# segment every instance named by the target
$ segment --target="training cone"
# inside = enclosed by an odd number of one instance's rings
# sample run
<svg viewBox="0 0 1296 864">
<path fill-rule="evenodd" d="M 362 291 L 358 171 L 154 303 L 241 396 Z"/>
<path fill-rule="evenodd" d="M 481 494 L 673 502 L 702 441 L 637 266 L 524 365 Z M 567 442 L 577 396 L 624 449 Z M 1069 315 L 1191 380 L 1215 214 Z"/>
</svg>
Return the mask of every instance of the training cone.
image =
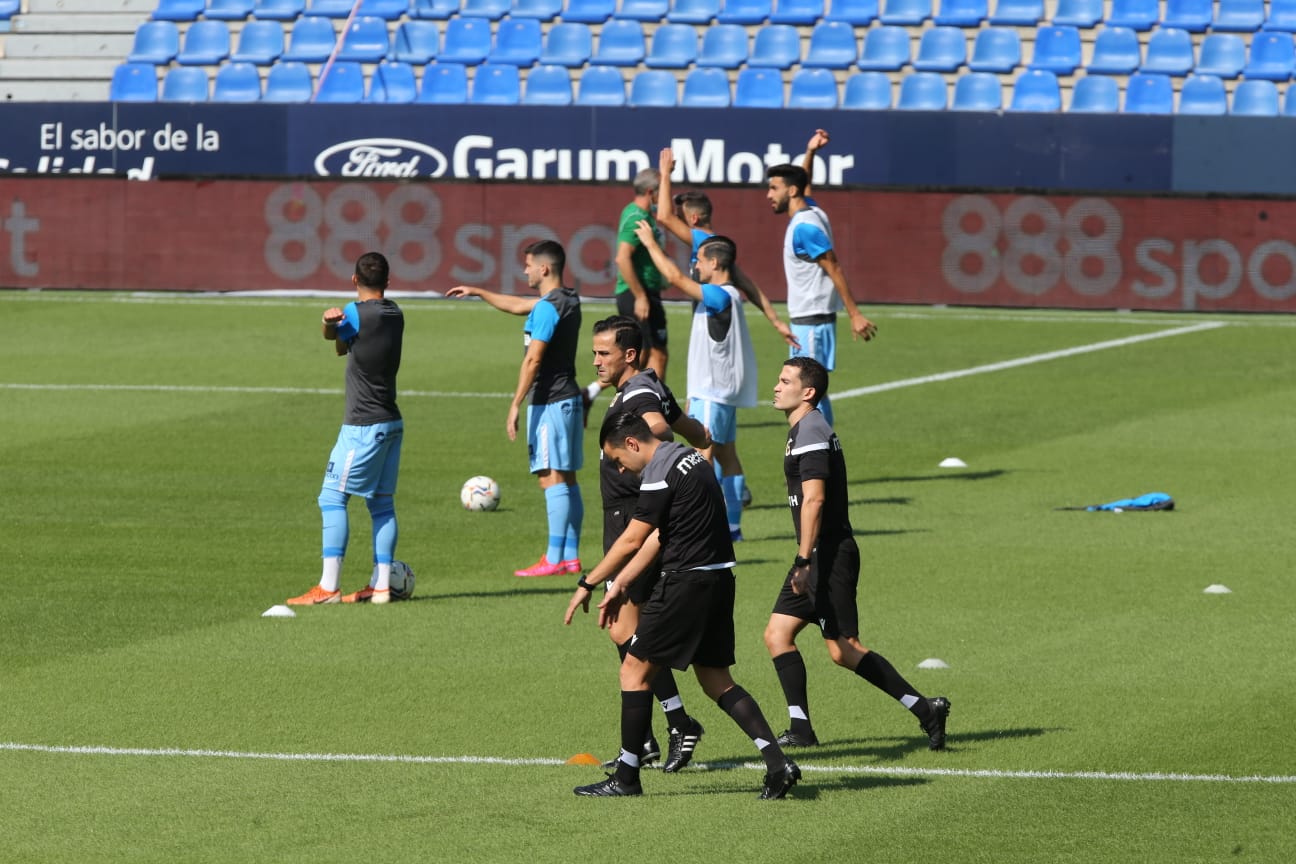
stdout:
<svg viewBox="0 0 1296 864">
<path fill-rule="evenodd" d="M 566 760 L 566 764 L 571 765 L 584 765 L 595 766 L 603 764 L 600 760 L 592 754 L 588 753 L 578 753 Z"/>
<path fill-rule="evenodd" d="M 1221 584 L 1213 584 L 1206 587 L 1203 592 L 1209 594 L 1227 594 L 1232 593 L 1229 588 Z"/>
<path fill-rule="evenodd" d="M 939 467 L 946 468 L 963 468 L 967 467 L 966 463 L 962 460 L 956 457 L 948 457 L 939 462 Z"/>
<path fill-rule="evenodd" d="M 948 663 L 938 658 L 929 658 L 922 661 L 918 664 L 918 668 L 925 669 L 946 669 L 950 668 Z"/>
<path fill-rule="evenodd" d="M 296 617 L 296 613 L 287 605 L 279 604 L 271 607 L 262 613 L 262 617 L 291 618 Z"/>
</svg>

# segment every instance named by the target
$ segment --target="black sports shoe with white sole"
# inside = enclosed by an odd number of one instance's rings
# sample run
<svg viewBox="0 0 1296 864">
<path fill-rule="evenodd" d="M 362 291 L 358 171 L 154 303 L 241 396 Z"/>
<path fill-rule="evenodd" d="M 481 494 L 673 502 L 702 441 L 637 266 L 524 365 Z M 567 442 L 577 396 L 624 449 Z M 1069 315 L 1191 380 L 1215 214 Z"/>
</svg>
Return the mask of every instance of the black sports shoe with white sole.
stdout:
<svg viewBox="0 0 1296 864">
<path fill-rule="evenodd" d="M 788 759 L 778 771 L 765 774 L 763 788 L 759 796 L 759 800 L 772 800 L 784 798 L 801 778 L 801 772 L 796 763 Z"/>
<path fill-rule="evenodd" d="M 660 747 L 655 737 L 650 733 L 648 738 L 644 742 L 641 750 L 639 767 L 644 768 L 649 767 L 660 759 L 661 754 Z M 619 756 L 603 763 L 601 767 L 605 770 L 614 770 L 619 760 Z"/>
<path fill-rule="evenodd" d="M 950 710 L 950 701 L 945 697 L 940 696 L 927 699 L 931 712 L 931 716 L 927 723 L 920 723 L 922 730 L 929 738 L 929 749 L 934 751 L 943 750 L 945 746 L 946 732 L 946 723 Z"/>
<path fill-rule="evenodd" d="M 671 728 L 669 732 L 668 751 L 667 758 L 661 770 L 666 773 L 674 773 L 685 767 L 691 760 L 695 747 L 704 733 L 704 728 L 696 719 L 690 718 L 690 726 L 683 729 Z"/>
<path fill-rule="evenodd" d="M 814 732 L 804 733 L 797 733 L 789 729 L 779 734 L 776 740 L 781 748 L 793 748 L 818 746 L 819 742 Z"/>
<path fill-rule="evenodd" d="M 616 778 L 615 774 L 609 774 L 605 780 L 594 784 L 574 788 L 574 792 L 577 796 L 588 797 L 615 797 L 638 796 L 643 794 L 641 785 L 637 783 L 632 785 L 624 784 Z"/>
</svg>

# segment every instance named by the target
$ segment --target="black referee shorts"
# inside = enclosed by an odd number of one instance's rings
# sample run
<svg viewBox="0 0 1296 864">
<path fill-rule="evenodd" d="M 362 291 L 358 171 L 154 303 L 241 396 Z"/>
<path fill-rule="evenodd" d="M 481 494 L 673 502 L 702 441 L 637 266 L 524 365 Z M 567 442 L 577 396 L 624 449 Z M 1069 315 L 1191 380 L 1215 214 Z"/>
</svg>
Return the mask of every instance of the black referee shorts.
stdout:
<svg viewBox="0 0 1296 864">
<path fill-rule="evenodd" d="M 646 337 L 645 346 L 666 349 L 668 340 L 666 316 L 659 292 L 646 291 L 649 304 L 649 315 L 646 322 L 641 322 Z M 634 318 L 634 294 L 627 290 L 615 296 L 618 314 Z"/>
<path fill-rule="evenodd" d="M 609 504 L 604 510 L 603 549 L 606 554 L 631 521 L 636 499 L 627 499 Z M 627 600 L 637 606 L 642 606 L 651 594 L 660 574 L 660 567 L 655 561 L 632 583 L 627 593 Z"/>
<path fill-rule="evenodd" d="M 651 597 L 641 607 L 638 628 L 630 644 L 629 653 L 653 664 L 683 670 L 690 665 L 724 668 L 734 665 L 735 637 L 733 615 L 736 582 L 731 569 L 720 570 L 663 572 Z"/>
<path fill-rule="evenodd" d="M 811 593 L 798 595 L 792 592 L 790 573 L 786 579 L 771 612 L 818 623 L 824 639 L 857 638 L 859 634 L 859 620 L 857 606 L 857 594 L 860 566 L 860 553 L 853 536 L 834 543 L 821 544 L 811 556 Z"/>
</svg>

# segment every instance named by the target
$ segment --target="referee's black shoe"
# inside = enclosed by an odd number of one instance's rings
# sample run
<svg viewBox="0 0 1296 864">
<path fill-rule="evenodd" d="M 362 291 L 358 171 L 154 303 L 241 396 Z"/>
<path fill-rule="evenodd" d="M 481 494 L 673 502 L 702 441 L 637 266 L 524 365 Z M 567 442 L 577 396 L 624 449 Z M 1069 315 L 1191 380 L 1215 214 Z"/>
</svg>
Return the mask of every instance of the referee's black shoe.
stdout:
<svg viewBox="0 0 1296 864">
<path fill-rule="evenodd" d="M 801 778 L 801 772 L 796 763 L 788 758 L 780 769 L 774 772 L 765 774 L 763 788 L 759 796 L 759 800 L 783 799 Z"/>
<path fill-rule="evenodd" d="M 929 749 L 933 751 L 943 750 L 945 746 L 946 732 L 946 723 L 950 710 L 950 701 L 945 697 L 940 696 L 927 699 L 931 714 L 929 721 L 920 724 L 922 731 L 928 735 L 929 741 Z"/>
<path fill-rule="evenodd" d="M 691 760 L 695 747 L 704 733 L 704 728 L 696 719 L 690 718 L 688 727 L 681 729 L 673 728 L 669 729 L 669 737 L 667 758 L 662 767 L 662 771 L 666 773 L 674 773 L 685 767 Z"/>
<path fill-rule="evenodd" d="M 605 780 L 594 784 L 574 788 L 574 792 L 577 796 L 588 797 L 615 797 L 638 796 L 643 794 L 641 784 L 635 783 L 631 785 L 623 783 L 616 778 L 615 774 L 609 774 Z"/>
<path fill-rule="evenodd" d="M 645 768 L 660 760 L 661 748 L 654 735 L 650 733 L 648 738 L 644 741 L 640 755 L 640 767 Z M 601 764 L 604 770 L 614 770 L 619 760 L 619 756 Z"/>
<path fill-rule="evenodd" d="M 777 741 L 781 748 L 788 748 L 809 747 L 818 746 L 819 742 L 813 730 L 807 733 L 798 733 L 789 729 L 779 734 Z"/>
</svg>

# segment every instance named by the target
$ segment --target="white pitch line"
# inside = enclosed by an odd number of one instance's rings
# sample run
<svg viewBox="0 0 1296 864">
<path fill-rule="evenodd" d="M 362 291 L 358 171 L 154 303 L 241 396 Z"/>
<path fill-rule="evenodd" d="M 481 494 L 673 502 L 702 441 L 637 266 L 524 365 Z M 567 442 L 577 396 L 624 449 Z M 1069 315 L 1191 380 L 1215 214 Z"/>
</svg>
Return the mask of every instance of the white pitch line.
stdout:
<svg viewBox="0 0 1296 864">
<path fill-rule="evenodd" d="M 429 756 L 386 754 L 273 753 L 201 749 L 39 745 L 0 741 L 0 751 L 71 755 L 204 758 L 304 762 L 336 762 L 452 765 L 557 766 L 566 764 L 565 760 L 550 758 L 515 758 L 480 756 Z M 1296 775 L 1253 775 L 1195 774 L 1160 772 L 1052 771 L 922 768 L 875 766 L 813 765 L 801 763 L 802 772 L 833 774 L 855 774 L 986 779 L 1069 780 L 1256 784 L 1295 784 Z M 763 771 L 764 765 L 752 763 L 716 763 L 696 765 L 701 769 L 738 767 Z"/>
</svg>

